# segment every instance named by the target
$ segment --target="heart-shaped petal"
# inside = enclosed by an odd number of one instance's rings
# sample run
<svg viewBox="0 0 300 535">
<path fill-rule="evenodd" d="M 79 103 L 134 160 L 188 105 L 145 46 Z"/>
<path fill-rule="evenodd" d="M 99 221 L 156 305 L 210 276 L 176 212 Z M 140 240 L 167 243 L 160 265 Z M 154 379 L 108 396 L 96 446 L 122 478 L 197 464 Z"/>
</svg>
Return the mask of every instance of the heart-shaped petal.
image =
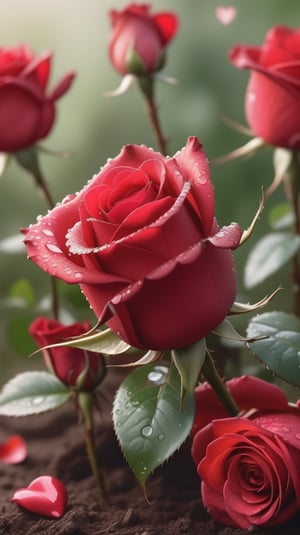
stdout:
<svg viewBox="0 0 300 535">
<path fill-rule="evenodd" d="M 61 517 L 64 513 L 68 498 L 67 491 L 63 483 L 54 477 L 47 475 L 45 476 L 41 476 L 33 480 L 28 487 L 17 489 L 11 499 L 12 502 L 17 504 L 27 510 L 44 516 L 56 518 Z"/>
<path fill-rule="evenodd" d="M 19 435 L 13 435 L 0 445 L 0 462 L 7 464 L 17 464 L 22 462 L 27 456 L 27 447 L 25 442 L 23 438 Z"/>
<path fill-rule="evenodd" d="M 226 6 L 228 7 L 222 6 L 218 6 L 215 10 L 215 15 L 217 19 L 221 24 L 226 25 L 230 24 L 235 19 L 237 12 L 236 8 L 233 6 Z"/>
</svg>

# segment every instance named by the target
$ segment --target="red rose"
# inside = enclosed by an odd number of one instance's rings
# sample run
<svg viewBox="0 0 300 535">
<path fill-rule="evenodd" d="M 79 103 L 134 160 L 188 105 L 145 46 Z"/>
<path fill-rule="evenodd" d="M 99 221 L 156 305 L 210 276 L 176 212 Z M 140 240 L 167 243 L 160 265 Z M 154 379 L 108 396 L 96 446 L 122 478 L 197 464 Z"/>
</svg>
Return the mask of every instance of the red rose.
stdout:
<svg viewBox="0 0 300 535">
<path fill-rule="evenodd" d="M 290 406 L 283 392 L 278 387 L 253 377 L 242 377 L 226 383 L 241 409 L 252 409 L 242 417 L 226 418 L 224 412 L 214 392 L 207 386 L 196 388 L 197 412 L 209 409 L 209 418 L 216 418 L 206 425 L 206 419 L 197 413 L 192 448 L 192 455 L 199 475 L 202 480 L 201 490 L 203 502 L 209 512 L 217 521 L 235 527 L 246 529 L 256 526 L 268 527 L 282 524 L 294 515 L 300 507 L 300 411 Z"/>
<path fill-rule="evenodd" d="M 142 4 L 131 4 L 122 11 L 111 10 L 110 15 L 113 31 L 109 46 L 109 55 L 112 63 L 116 69 L 122 74 L 144 74 L 159 70 L 162 66 L 165 48 L 176 33 L 178 25 L 177 17 L 171 13 L 164 12 L 153 15 L 149 14 L 150 5 Z"/>
<path fill-rule="evenodd" d="M 105 323 L 123 339 L 133 346 L 149 349 L 170 349 L 188 345 L 205 336 L 225 318 L 234 300 L 236 291 L 236 279 L 231 250 L 239 244 L 241 231 L 237 223 L 219 230 L 214 215 L 214 195 L 206 156 L 197 138 L 189 138 L 187 145 L 172 158 L 166 157 L 144 146 L 127 145 L 116 158 L 110 160 L 81 192 L 68 198 L 24 232 L 29 257 L 44 270 L 70 283 L 78 283 L 100 321 Z"/>
<path fill-rule="evenodd" d="M 258 47 L 238 45 L 231 50 L 230 60 L 236 67 L 250 69 L 252 71 L 246 93 L 245 108 L 247 119 L 254 133 L 270 144 L 276 146 L 296 149 L 300 149 L 300 28 L 294 31 L 284 26 L 276 26 L 269 31 L 262 46 Z"/>
<path fill-rule="evenodd" d="M 67 386 L 74 387 L 80 390 L 92 390 L 100 381 L 103 377 L 104 371 L 101 356 L 96 353 L 70 347 L 59 347 L 42 350 L 43 354 L 44 360 L 49 370 L 57 376 L 57 378 Z M 29 326 L 29 332 L 40 348 L 50 345 L 62 342 L 66 339 L 78 336 L 87 332 L 90 328 L 89 322 L 71 324 L 67 326 L 63 325 L 57 321 L 44 317 L 39 317 Z"/>
<path fill-rule="evenodd" d="M 53 125 L 55 117 L 55 101 L 61 97 L 69 88 L 74 78 L 74 73 L 67 73 L 56 87 L 48 96 L 45 92 L 50 72 L 52 57 L 52 53 L 46 52 L 36 58 L 27 46 L 20 46 L 12 49 L 0 49 L 0 152 L 15 152 L 27 148 L 39 140 L 46 137 Z"/>
</svg>

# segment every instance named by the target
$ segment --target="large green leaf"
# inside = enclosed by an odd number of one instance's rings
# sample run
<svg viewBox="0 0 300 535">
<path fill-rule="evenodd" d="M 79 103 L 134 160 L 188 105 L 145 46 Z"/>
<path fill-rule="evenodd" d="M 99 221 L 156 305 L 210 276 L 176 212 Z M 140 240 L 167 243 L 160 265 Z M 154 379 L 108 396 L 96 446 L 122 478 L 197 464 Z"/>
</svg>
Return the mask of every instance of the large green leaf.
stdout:
<svg viewBox="0 0 300 535">
<path fill-rule="evenodd" d="M 277 311 L 258 315 L 250 321 L 247 331 L 248 336 L 252 338 L 259 336 L 267 336 L 267 338 L 256 341 L 251 344 L 252 349 L 266 366 L 270 370 L 280 377 L 293 385 L 300 386 L 300 320 L 291 314 Z"/>
<path fill-rule="evenodd" d="M 180 349 L 172 350 L 172 358 L 181 377 L 182 389 L 192 393 L 199 379 L 199 375 L 205 359 L 206 353 L 206 343 L 204 338 L 195 343 Z"/>
<path fill-rule="evenodd" d="M 5 385 L 0 393 L 0 414 L 7 416 L 24 416 L 41 413 L 55 409 L 64 404 L 72 395 L 72 391 L 69 389 L 53 375 L 47 372 L 41 371 L 27 371 L 16 376 Z"/>
<path fill-rule="evenodd" d="M 138 480 L 144 486 L 147 478 L 152 471 L 172 455 L 186 439 L 192 427 L 194 415 L 194 396 L 187 391 L 181 400 L 181 379 L 175 366 L 169 367 L 163 364 L 138 367 L 128 376 L 118 389 L 114 403 L 113 410 L 114 428 L 124 455 Z"/>
<path fill-rule="evenodd" d="M 252 250 L 247 261 L 245 271 L 245 284 L 248 288 L 252 288 L 266 279 L 271 275 L 277 271 L 293 257 L 300 248 L 300 237 L 288 232 L 278 232 L 274 233 L 271 233 L 263 237 Z"/>
</svg>

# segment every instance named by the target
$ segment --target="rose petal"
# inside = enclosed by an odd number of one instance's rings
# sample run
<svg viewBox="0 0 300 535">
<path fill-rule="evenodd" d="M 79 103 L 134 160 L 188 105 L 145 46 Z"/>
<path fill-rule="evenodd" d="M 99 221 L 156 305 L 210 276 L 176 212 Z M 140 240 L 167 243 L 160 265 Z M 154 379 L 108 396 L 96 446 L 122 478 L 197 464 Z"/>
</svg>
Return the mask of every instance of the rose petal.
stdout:
<svg viewBox="0 0 300 535">
<path fill-rule="evenodd" d="M 161 37 L 163 46 L 164 45 L 168 44 L 175 35 L 178 30 L 179 23 L 178 19 L 174 14 L 161 12 L 161 13 L 156 14 L 152 17 L 155 23 L 159 30 Z"/>
<path fill-rule="evenodd" d="M 226 25 L 230 24 L 235 18 L 237 14 L 237 9 L 233 6 L 217 6 L 215 10 L 215 15 L 217 19 L 221 24 Z"/>
<path fill-rule="evenodd" d="M 227 248 L 234 249 L 238 247 L 243 231 L 237 223 L 231 223 L 231 225 L 222 227 L 217 233 L 212 236 L 206 239 L 216 247 L 223 248 Z"/>
<path fill-rule="evenodd" d="M 193 204 L 202 223 L 205 237 L 210 235 L 210 233 L 214 218 L 214 192 L 210 177 L 209 167 L 206 155 L 199 141 L 196 137 L 189 137 L 185 147 L 175 155 L 175 160 L 177 161 L 182 173 L 184 174 L 185 179 L 190 181 L 192 186 L 191 191 L 191 195 L 195 204 Z"/>
<path fill-rule="evenodd" d="M 0 462 L 7 464 L 17 464 L 22 462 L 26 459 L 27 455 L 27 447 L 26 443 L 23 438 L 19 435 L 13 435 L 7 439 L 4 443 L 0 444 Z"/>
<path fill-rule="evenodd" d="M 28 487 L 16 490 L 11 500 L 12 502 L 17 504 L 25 509 L 38 514 L 49 517 L 57 518 L 61 517 L 64 513 L 68 498 L 66 489 L 62 482 L 51 476 L 40 476 L 31 482 Z"/>
</svg>

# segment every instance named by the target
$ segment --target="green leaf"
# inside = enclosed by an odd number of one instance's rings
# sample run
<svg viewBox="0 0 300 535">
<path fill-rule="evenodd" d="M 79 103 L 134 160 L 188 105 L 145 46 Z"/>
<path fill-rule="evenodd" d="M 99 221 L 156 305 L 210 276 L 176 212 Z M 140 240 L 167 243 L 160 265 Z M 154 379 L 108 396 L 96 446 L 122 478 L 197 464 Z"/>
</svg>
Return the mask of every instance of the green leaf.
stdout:
<svg viewBox="0 0 300 535">
<path fill-rule="evenodd" d="M 281 203 L 274 206 L 271 210 L 269 214 L 269 222 L 271 226 L 274 230 L 280 230 L 287 227 L 291 227 L 294 222 L 294 216 L 291 210 L 291 207 L 289 203 Z"/>
<path fill-rule="evenodd" d="M 200 372 L 206 355 L 206 343 L 204 338 L 191 345 L 183 348 L 172 350 L 171 354 L 173 361 L 181 377 L 181 387 L 192 394 L 198 381 Z"/>
<path fill-rule="evenodd" d="M 25 247 L 23 241 L 24 237 L 20 234 L 17 234 L 0 240 L 0 251 L 1 253 L 12 254 L 23 253 L 23 255 L 25 251 Z"/>
<path fill-rule="evenodd" d="M 256 245 L 251 252 L 246 264 L 245 275 L 245 283 L 246 287 L 251 288 L 262 282 L 277 271 L 293 257 L 300 248 L 300 237 L 291 233 L 285 232 L 278 232 L 276 233 L 271 233 L 263 237 Z"/>
<path fill-rule="evenodd" d="M 163 364 L 157 364 L 139 367 L 128 376 L 118 389 L 113 408 L 113 418 L 115 431 L 124 455 L 135 475 L 143 487 L 149 474 L 171 456 L 181 445 L 187 437 L 192 427 L 194 415 L 194 396 L 187 392 L 182 401 L 181 396 L 181 379 L 175 366 L 168 367 Z"/>
<path fill-rule="evenodd" d="M 53 375 L 47 372 L 41 371 L 28 371 L 18 375 L 5 384 L 0 394 L 0 414 L 6 416 L 24 416 L 42 413 L 48 411 L 58 408 L 66 402 L 72 395 L 72 391 L 69 389 Z"/>
<path fill-rule="evenodd" d="M 74 347 L 86 350 L 109 355 L 118 355 L 123 353 L 130 349 L 131 346 L 119 338 L 114 332 L 108 329 L 102 331 L 96 330 L 91 331 L 81 336 L 67 340 L 67 341 L 47 346 L 47 348 L 60 347 Z"/>
<path fill-rule="evenodd" d="M 268 336 L 268 338 L 259 340 L 252 343 L 251 347 L 261 361 L 265 364 L 267 368 L 286 381 L 296 386 L 300 386 L 300 320 L 293 315 L 282 312 L 275 311 L 258 315 L 250 321 L 247 331 L 248 336 L 252 338 L 259 336 Z"/>
</svg>

